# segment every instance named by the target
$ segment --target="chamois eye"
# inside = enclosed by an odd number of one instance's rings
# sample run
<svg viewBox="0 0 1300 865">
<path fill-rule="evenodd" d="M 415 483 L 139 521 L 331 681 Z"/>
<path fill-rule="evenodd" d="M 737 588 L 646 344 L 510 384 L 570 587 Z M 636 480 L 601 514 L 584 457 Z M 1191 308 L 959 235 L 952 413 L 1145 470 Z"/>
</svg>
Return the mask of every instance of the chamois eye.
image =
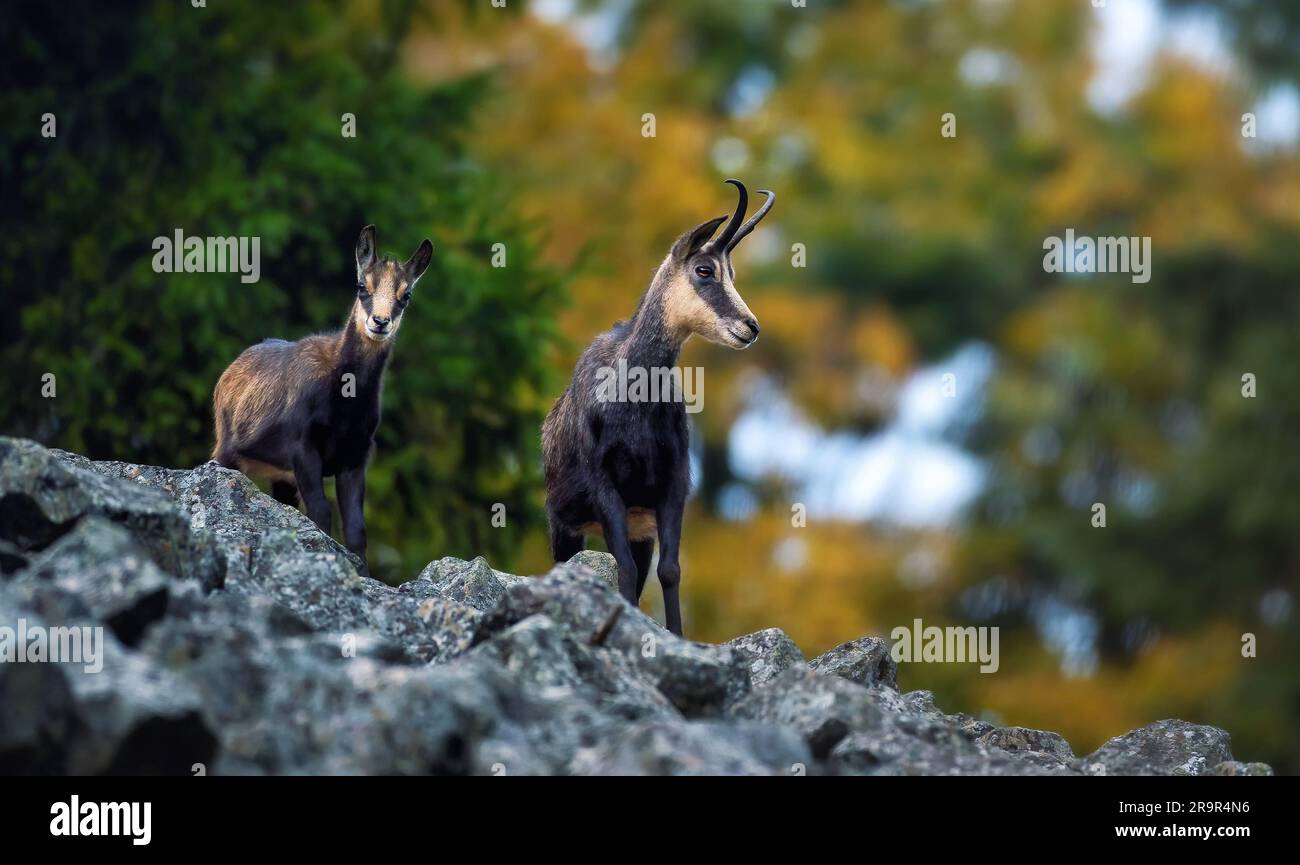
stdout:
<svg viewBox="0 0 1300 865">
<path fill-rule="evenodd" d="M 711 267 L 703 266 L 698 266 L 695 268 L 695 272 L 701 279 L 711 279 L 713 276 L 713 270 Z"/>
<path fill-rule="evenodd" d="M 359 284 L 357 287 L 357 294 L 358 298 L 364 300 L 369 296 L 369 292 L 365 288 L 364 284 Z"/>
</svg>

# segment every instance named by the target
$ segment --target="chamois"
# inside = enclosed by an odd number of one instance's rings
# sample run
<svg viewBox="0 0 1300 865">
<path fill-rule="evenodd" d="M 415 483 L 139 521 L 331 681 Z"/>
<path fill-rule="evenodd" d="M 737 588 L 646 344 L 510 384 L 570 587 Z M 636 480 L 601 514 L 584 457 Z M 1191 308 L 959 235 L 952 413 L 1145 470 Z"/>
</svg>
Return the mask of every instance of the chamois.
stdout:
<svg viewBox="0 0 1300 865">
<path fill-rule="evenodd" d="M 631 318 L 597 337 L 578 359 L 570 385 L 553 406 L 542 427 L 542 442 L 547 508 L 553 556 L 557 562 L 566 561 L 583 548 L 585 535 L 601 535 L 618 562 L 620 595 L 636 606 L 647 579 L 656 537 L 659 543 L 658 577 L 663 591 L 667 628 L 681 635 L 679 548 L 683 515 L 689 488 L 689 437 L 684 404 L 675 398 L 656 402 L 619 402 L 602 395 L 599 381 L 621 362 L 658 374 L 674 367 L 682 344 L 693 334 L 737 350 L 753 345 L 760 325 L 735 289 L 730 253 L 772 208 L 776 196 L 764 189 L 765 204 L 745 222 L 748 194 L 741 181 L 730 179 L 739 191 L 739 204 L 733 215 L 714 218 L 679 236 L 657 270 Z M 716 238 L 712 237 L 724 221 L 728 224 Z"/>
<path fill-rule="evenodd" d="M 363 513 L 366 469 L 379 419 L 383 373 L 414 286 L 431 261 L 432 243 L 426 238 L 406 263 L 377 255 L 374 225 L 361 230 L 356 247 L 356 296 L 346 325 L 340 331 L 311 335 L 294 342 L 270 338 L 243 351 L 221 375 L 214 394 L 215 446 L 212 458 L 225 467 L 271 479 L 274 498 L 295 507 L 300 493 L 310 518 L 323 532 L 331 533 L 332 512 L 324 491 L 324 477 L 334 476 L 346 544 L 366 565 L 366 533 Z"/>
</svg>

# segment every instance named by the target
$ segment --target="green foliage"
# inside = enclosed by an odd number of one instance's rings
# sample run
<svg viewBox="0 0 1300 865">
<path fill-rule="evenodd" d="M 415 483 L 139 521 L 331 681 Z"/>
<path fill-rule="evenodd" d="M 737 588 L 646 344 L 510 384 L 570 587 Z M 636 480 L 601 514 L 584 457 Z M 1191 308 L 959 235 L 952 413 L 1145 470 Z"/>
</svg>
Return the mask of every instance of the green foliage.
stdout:
<svg viewBox="0 0 1300 865">
<path fill-rule="evenodd" d="M 186 467 L 208 459 L 212 443 L 211 392 L 219 373 L 244 347 L 267 337 L 295 338 L 344 323 L 355 291 L 352 252 L 361 225 L 376 223 L 380 250 L 404 259 L 428 235 L 436 253 L 403 325 L 386 382 L 385 407 L 368 495 L 372 567 L 386 579 L 406 579 L 434 555 L 484 553 L 506 563 L 522 532 L 536 522 L 536 439 L 547 382 L 559 281 L 539 264 L 525 227 L 510 215 L 496 180 L 475 163 L 460 136 L 491 83 L 477 78 L 429 89 L 411 84 L 395 63 L 413 3 L 384 3 L 371 13 L 326 0 L 293 4 L 210 3 L 206 9 L 160 0 L 125 4 L 104 15 L 96 3 L 25 4 L 7 11 L 1 137 L 5 229 L 0 234 L 0 283 L 4 284 L 3 361 L 7 383 L 0 395 L 0 429 L 98 457 Z M 261 280 L 245 285 L 235 273 L 154 273 L 152 239 L 178 228 L 188 236 L 256 236 L 261 238 Z M 47 111 L 57 115 L 57 138 L 40 138 L 40 117 Z M 491 504 L 507 506 L 507 528 L 490 529 Z M 57 399 L 41 398 L 41 374 L 57 375 Z M 490 266 L 494 243 L 506 244 L 508 268 Z M 356 138 L 341 135 L 343 113 L 356 115 Z M 93 15 L 94 27 L 68 26 Z"/>
</svg>

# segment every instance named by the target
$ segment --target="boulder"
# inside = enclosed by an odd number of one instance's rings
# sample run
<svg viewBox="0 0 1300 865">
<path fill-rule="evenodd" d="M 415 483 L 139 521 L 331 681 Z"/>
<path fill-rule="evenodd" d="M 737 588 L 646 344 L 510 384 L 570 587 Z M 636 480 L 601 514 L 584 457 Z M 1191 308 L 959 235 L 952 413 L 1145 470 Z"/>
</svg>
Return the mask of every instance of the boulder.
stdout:
<svg viewBox="0 0 1300 865">
<path fill-rule="evenodd" d="M 658 720 L 643 722 L 621 728 L 614 736 L 595 747 L 580 752 L 567 769 L 574 775 L 779 775 L 805 774 L 813 759 L 805 743 L 791 731 L 777 726 L 742 722 L 726 723 Z"/>
<path fill-rule="evenodd" d="M 1049 755 L 1064 763 L 1069 763 L 1075 760 L 1073 752 L 1067 741 L 1058 734 L 1050 732 L 1021 727 L 993 728 L 974 739 L 978 744 L 999 748 L 1011 752 Z"/>
<path fill-rule="evenodd" d="M 616 592 L 618 591 L 618 567 L 616 559 L 610 553 L 591 550 L 582 550 L 568 560 L 571 564 L 587 568 Z"/>
<path fill-rule="evenodd" d="M 679 718 L 680 714 L 664 694 L 621 652 L 579 642 L 544 614 L 529 617 L 499 633 L 472 650 L 471 657 L 482 656 L 490 658 L 532 690 L 565 690 L 577 695 L 607 714 L 629 720 L 649 718 Z"/>
<path fill-rule="evenodd" d="M 1083 760 L 1084 772 L 1095 775 L 1208 775 L 1217 765 L 1234 760 L 1230 748 L 1230 734 L 1220 729 L 1179 720 L 1162 720 L 1109 740 Z"/>
<path fill-rule="evenodd" d="M 205 537 L 223 556 L 233 570 L 238 571 L 255 558 L 265 537 L 286 534 L 291 535 L 297 547 L 309 552 L 333 554 L 348 560 L 359 571 L 363 565 L 352 553 L 321 530 L 301 510 L 283 505 L 264 493 L 242 473 L 210 461 L 191 470 L 171 469 L 112 461 L 92 461 L 63 451 L 50 451 L 61 461 L 107 477 L 126 481 L 164 495 L 175 504 L 195 532 Z"/>
<path fill-rule="evenodd" d="M 27 566 L 10 580 L 10 596 L 18 603 L 52 621 L 91 620 L 104 623 L 125 646 L 137 645 L 147 627 L 165 615 L 171 593 L 180 586 L 159 568 L 125 528 L 100 516 L 90 515 L 82 518 L 73 529 L 27 561 Z"/>
<path fill-rule="evenodd" d="M 200 697 L 187 682 L 122 645 L 104 625 L 79 617 L 47 619 L 15 602 L 9 588 L 0 586 L 0 627 L 12 629 L 34 649 L 37 634 L 44 634 L 48 645 L 44 660 L 7 658 L 0 666 L 0 772 L 55 774 L 187 774 L 193 763 L 210 761 L 218 746 L 217 736 L 202 718 Z M 76 655 L 66 654 L 72 647 L 75 632 Z M 55 642 L 64 645 L 55 658 Z"/>
<path fill-rule="evenodd" d="M 889 643 L 877 637 L 866 636 L 842 644 L 810 661 L 809 665 L 812 669 L 825 674 L 835 675 L 866 686 L 882 685 L 896 688 L 897 676 L 897 665 L 891 656 Z"/>
<path fill-rule="evenodd" d="M 791 667 L 735 704 L 731 711 L 735 717 L 789 726 L 802 735 L 816 757 L 824 757 L 843 739 L 852 732 L 879 729 L 885 722 L 884 713 L 867 689 L 846 681 L 818 674 L 806 668 Z"/>
<path fill-rule="evenodd" d="M 0 539 L 5 545 L 0 561 L 9 574 L 21 568 L 31 557 L 73 529 L 82 516 L 94 515 L 122 525 L 163 571 L 180 577 L 195 580 L 207 588 L 217 588 L 224 583 L 225 569 L 208 534 L 192 530 L 189 519 L 161 492 L 145 490 L 93 470 L 86 460 L 46 449 L 30 441 L 0 437 Z"/>
<path fill-rule="evenodd" d="M 473 638 L 476 644 L 533 615 L 544 614 L 579 640 L 619 653 L 687 717 L 714 717 L 750 689 L 749 675 L 742 658 L 729 648 L 689 642 L 670 633 L 640 611 L 628 604 L 601 578 L 583 565 L 572 562 L 557 566 L 546 576 L 521 582 L 508 588 L 495 608 L 484 616 Z"/>
<path fill-rule="evenodd" d="M 486 612 L 494 607 L 501 598 L 507 586 L 516 584 L 524 579 L 493 570 L 482 556 L 468 562 L 450 557 L 431 562 L 413 581 L 403 584 L 402 590 L 422 597 L 437 596 L 472 608 L 480 612 Z"/>
<path fill-rule="evenodd" d="M 770 628 L 761 631 L 735 638 L 724 644 L 738 656 L 748 669 L 751 685 L 756 687 L 765 684 L 789 667 L 805 664 L 802 653 L 790 638 L 778 628 Z"/>
</svg>

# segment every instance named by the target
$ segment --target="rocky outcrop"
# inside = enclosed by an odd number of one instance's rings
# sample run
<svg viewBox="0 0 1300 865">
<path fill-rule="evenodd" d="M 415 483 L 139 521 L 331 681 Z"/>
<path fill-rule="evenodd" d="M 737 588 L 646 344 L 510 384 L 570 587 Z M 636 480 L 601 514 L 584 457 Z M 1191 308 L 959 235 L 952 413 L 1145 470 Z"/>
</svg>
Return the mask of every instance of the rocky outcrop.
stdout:
<svg viewBox="0 0 1300 865">
<path fill-rule="evenodd" d="M 1111 739 L 1083 761 L 1082 768 L 1090 774 L 1109 775 L 1192 775 L 1215 774 L 1271 774 L 1269 767 L 1259 763 L 1241 763 L 1234 760 L 1230 750 L 1230 737 L 1226 731 L 1209 726 L 1191 724 L 1180 720 L 1162 720 L 1140 729 Z"/>
<path fill-rule="evenodd" d="M 811 661 L 808 666 L 819 672 L 839 676 L 866 686 L 883 685 L 896 688 L 897 666 L 890 653 L 890 646 L 882 638 L 867 636 L 842 644 Z"/>
<path fill-rule="evenodd" d="M 618 596 L 612 558 L 590 551 L 540 577 L 524 578 L 495 570 L 484 560 L 439 559 L 397 589 L 358 574 L 358 561 L 297 511 L 274 502 L 241 475 L 210 463 L 187 471 L 93 461 L 23 441 L 0 438 L 0 630 L 0 652 L 39 632 L 49 639 L 44 658 L 0 661 L 0 773 L 219 773 L 664 774 L 1262 774 L 1269 767 L 1234 761 L 1225 731 L 1167 720 L 1118 737 L 1081 760 L 1057 734 L 942 713 L 927 692 L 901 693 L 887 643 L 871 636 L 847 643 L 809 662 L 783 632 L 772 628 L 715 646 L 676 638 Z M 70 656 L 72 637 L 85 638 L 81 656 Z"/>
</svg>

